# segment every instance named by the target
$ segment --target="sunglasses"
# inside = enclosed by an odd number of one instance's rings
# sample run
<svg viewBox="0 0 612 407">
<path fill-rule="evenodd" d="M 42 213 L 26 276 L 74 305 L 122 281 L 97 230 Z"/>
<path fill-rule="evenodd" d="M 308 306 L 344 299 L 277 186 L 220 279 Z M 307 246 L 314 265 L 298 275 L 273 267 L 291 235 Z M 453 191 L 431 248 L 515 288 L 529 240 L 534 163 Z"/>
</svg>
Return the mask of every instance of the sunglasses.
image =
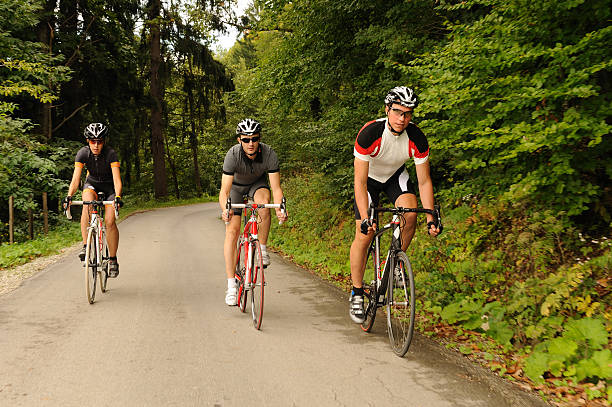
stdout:
<svg viewBox="0 0 612 407">
<path fill-rule="evenodd" d="M 256 136 L 251 138 L 246 137 L 240 138 L 240 141 L 243 143 L 247 144 L 251 142 L 253 142 L 254 143 L 259 141 L 260 140 L 260 136 Z"/>
<path fill-rule="evenodd" d="M 401 116 L 404 119 L 408 119 L 412 117 L 413 112 L 412 110 L 406 111 L 402 111 L 401 109 L 393 108 L 388 109 L 391 111 L 393 115 L 397 117 Z"/>
<path fill-rule="evenodd" d="M 104 142 L 104 140 L 93 139 L 89 139 L 88 142 L 91 144 L 103 144 Z"/>
</svg>

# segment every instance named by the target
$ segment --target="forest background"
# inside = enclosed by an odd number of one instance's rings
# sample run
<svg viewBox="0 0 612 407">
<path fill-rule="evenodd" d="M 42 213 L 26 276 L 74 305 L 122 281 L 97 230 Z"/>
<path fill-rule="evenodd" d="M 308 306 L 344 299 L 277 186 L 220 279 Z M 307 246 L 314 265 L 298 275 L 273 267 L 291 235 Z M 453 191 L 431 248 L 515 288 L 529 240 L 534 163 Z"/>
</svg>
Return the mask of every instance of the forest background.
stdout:
<svg viewBox="0 0 612 407">
<path fill-rule="evenodd" d="M 421 101 L 413 119 L 428 136 L 436 199 L 442 207 L 446 231 L 437 239 L 429 238 L 421 229 L 408 252 L 416 271 L 420 330 L 525 386 L 536 389 L 551 402 L 570 403 L 582 400 L 605 404 L 612 400 L 611 301 L 612 150 L 611 129 L 612 13 L 607 0 L 465 0 L 407 0 L 390 3 L 376 0 L 255 0 L 242 17 L 233 14 L 234 1 L 88 0 L 1 0 L 0 5 L 0 227 L 0 268 L 12 265 L 7 259 L 31 257 L 16 244 L 8 245 L 8 197 L 13 195 L 17 219 L 16 242 L 27 241 L 27 209 L 40 218 L 41 192 L 47 192 L 52 203 L 51 227 L 58 231 L 68 227 L 58 210 L 72 173 L 74 154 L 84 143 L 82 131 L 87 123 L 101 121 L 110 125 L 110 143 L 120 155 L 126 202 L 214 196 L 218 193 L 223 157 L 235 140 L 236 122 L 250 116 L 263 123 L 263 141 L 274 147 L 282 162 L 282 181 L 291 216 L 287 226 L 273 230 L 271 243 L 279 250 L 345 289 L 349 284 L 348 250 L 354 229 L 352 217 L 352 151 L 356 133 L 366 121 L 384 116 L 383 97 L 392 86 L 407 85 L 416 88 Z M 215 37 L 234 26 L 242 36 L 229 50 L 213 50 Z"/>
</svg>

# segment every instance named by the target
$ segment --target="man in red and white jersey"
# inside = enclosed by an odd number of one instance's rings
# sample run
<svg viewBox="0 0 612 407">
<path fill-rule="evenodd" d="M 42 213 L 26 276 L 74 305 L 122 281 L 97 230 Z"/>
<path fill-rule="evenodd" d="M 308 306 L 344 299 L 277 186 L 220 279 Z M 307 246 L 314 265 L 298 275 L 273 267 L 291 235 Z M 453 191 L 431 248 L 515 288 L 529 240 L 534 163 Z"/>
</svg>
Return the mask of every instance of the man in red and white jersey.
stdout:
<svg viewBox="0 0 612 407">
<path fill-rule="evenodd" d="M 368 219 L 368 210 L 370 203 L 379 206 L 380 191 L 384 191 L 391 202 L 397 207 L 417 208 L 417 200 L 414 186 L 405 167 L 405 162 L 412 158 L 415 164 L 421 202 L 423 207 L 429 209 L 434 209 L 434 197 L 429 162 L 429 146 L 426 136 L 412 121 L 413 110 L 418 106 L 418 97 L 412 89 L 401 85 L 390 90 L 385 99 L 385 109 L 386 117 L 366 123 L 359 132 L 355 141 L 354 156 L 354 188 L 355 200 L 354 204 L 356 224 L 355 236 L 350 251 L 351 274 L 353 286 L 350 299 L 350 318 L 357 323 L 362 323 L 365 318 L 363 295 L 363 278 L 368 247 L 373 237 L 374 230 Z M 416 225 L 416 213 L 403 214 L 406 222 L 401 231 L 402 250 L 406 250 L 415 233 Z M 428 233 L 436 237 L 441 231 L 434 223 L 433 215 L 427 214 Z"/>
</svg>

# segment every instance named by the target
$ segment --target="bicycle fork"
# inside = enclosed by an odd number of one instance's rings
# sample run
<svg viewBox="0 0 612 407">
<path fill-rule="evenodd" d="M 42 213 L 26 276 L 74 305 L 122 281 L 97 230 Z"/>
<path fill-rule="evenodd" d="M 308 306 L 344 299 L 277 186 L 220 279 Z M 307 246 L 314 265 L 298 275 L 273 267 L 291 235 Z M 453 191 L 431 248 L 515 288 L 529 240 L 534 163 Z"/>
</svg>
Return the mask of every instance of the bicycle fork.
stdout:
<svg viewBox="0 0 612 407">
<path fill-rule="evenodd" d="M 401 236 L 399 216 L 394 215 L 389 225 L 393 226 L 391 248 L 388 252 L 384 263 L 384 267 L 381 267 L 379 252 L 380 254 L 380 238 L 375 238 L 375 258 L 377 274 L 376 279 L 377 306 L 385 306 L 387 301 L 393 302 L 393 298 L 387 298 L 387 286 L 390 280 L 390 274 L 391 270 L 395 270 L 396 265 L 395 264 L 396 257 L 391 255 L 392 251 L 399 249 L 401 249 L 400 242 Z"/>
</svg>

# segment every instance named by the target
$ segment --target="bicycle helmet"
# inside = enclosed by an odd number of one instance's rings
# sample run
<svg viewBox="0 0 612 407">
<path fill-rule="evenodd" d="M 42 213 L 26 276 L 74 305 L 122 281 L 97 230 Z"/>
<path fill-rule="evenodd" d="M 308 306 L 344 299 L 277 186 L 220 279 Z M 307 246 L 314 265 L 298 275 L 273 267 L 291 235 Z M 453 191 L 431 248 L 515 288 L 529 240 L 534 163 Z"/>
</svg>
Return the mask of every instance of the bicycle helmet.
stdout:
<svg viewBox="0 0 612 407">
<path fill-rule="evenodd" d="M 255 120 L 250 118 L 247 118 L 238 123 L 236 130 L 236 135 L 250 135 L 257 134 L 261 132 L 262 128 L 261 124 Z"/>
<path fill-rule="evenodd" d="M 390 90 L 385 98 L 385 105 L 390 106 L 394 103 L 398 103 L 402 106 L 414 109 L 418 106 L 419 101 L 417 96 L 413 89 L 403 86 L 397 86 Z"/>
<path fill-rule="evenodd" d="M 103 140 L 107 136 L 108 132 L 108 128 L 104 124 L 100 123 L 91 123 L 85 128 L 84 132 L 84 136 L 86 139 Z"/>
</svg>

